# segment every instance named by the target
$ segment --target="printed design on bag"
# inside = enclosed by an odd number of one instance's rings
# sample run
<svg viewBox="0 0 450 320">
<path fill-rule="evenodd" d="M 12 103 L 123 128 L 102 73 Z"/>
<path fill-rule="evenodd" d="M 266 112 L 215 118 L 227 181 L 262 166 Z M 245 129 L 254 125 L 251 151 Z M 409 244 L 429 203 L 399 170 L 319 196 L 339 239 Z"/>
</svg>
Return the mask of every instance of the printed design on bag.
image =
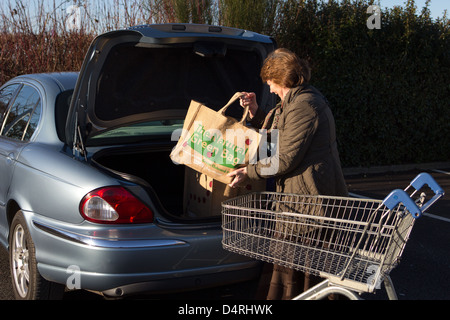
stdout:
<svg viewBox="0 0 450 320">
<path fill-rule="evenodd" d="M 194 121 L 186 128 L 174 130 L 171 136 L 171 141 L 177 141 L 176 145 L 171 152 L 170 157 L 175 165 L 183 164 L 188 166 L 213 178 L 226 184 L 230 183 L 231 178 L 227 176 L 228 173 L 243 165 L 260 163 L 260 169 L 261 176 L 269 176 L 274 175 L 278 172 L 280 160 L 279 148 L 280 148 L 279 134 L 277 129 L 271 130 L 270 134 L 264 129 L 257 131 L 251 128 L 245 129 L 240 128 L 223 130 L 207 128 L 207 125 L 203 126 L 201 121 Z"/>
<path fill-rule="evenodd" d="M 246 163 L 246 157 L 252 144 L 255 139 L 247 135 L 253 131 L 234 130 L 230 129 L 226 130 L 225 136 L 224 138 L 219 130 L 207 129 L 199 122 L 195 122 L 194 128 L 193 132 L 183 145 L 184 148 L 189 148 L 194 151 L 194 159 L 197 159 L 196 154 L 202 156 L 202 162 L 222 172 L 228 172 L 228 169 L 217 167 L 219 166 L 223 166 L 227 168 L 234 168 L 239 165 Z"/>
</svg>

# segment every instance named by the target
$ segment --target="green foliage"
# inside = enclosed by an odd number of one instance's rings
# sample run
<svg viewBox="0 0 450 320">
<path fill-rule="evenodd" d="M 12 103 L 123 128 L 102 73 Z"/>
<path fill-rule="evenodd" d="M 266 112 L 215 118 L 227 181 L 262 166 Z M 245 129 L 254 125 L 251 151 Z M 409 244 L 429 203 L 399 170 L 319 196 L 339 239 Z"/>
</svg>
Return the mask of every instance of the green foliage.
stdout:
<svg viewBox="0 0 450 320">
<path fill-rule="evenodd" d="M 194 0 L 174 0 L 174 5 L 176 16 L 180 22 L 187 22 L 196 23 L 211 24 L 212 20 L 211 7 L 211 0 L 204 1 Z"/>
<path fill-rule="evenodd" d="M 427 7 L 417 16 L 414 1 L 409 0 L 404 9 L 398 8 L 381 12 L 381 29 L 367 29 L 366 22 L 370 15 L 367 11 L 370 1 L 329 1 L 325 3 L 317 1 L 287 1 L 281 6 L 279 27 L 276 37 L 280 46 L 288 47 L 310 61 L 313 69 L 313 84 L 321 90 L 330 101 L 336 119 L 340 151 L 344 166 L 366 166 L 445 161 L 450 160 L 450 76 L 450 25 L 446 18 L 436 22 L 431 21 Z"/>
<path fill-rule="evenodd" d="M 146 0 L 148 10 L 153 16 L 155 23 L 185 23 L 208 24 L 212 24 L 214 14 L 213 12 L 214 8 L 213 4 L 214 0 Z"/>
<path fill-rule="evenodd" d="M 278 7 L 281 1 L 277 0 L 219 0 L 219 24 L 253 31 L 256 32 L 266 34 L 271 34 L 274 30 L 275 25 L 274 22 L 277 12 Z"/>
</svg>

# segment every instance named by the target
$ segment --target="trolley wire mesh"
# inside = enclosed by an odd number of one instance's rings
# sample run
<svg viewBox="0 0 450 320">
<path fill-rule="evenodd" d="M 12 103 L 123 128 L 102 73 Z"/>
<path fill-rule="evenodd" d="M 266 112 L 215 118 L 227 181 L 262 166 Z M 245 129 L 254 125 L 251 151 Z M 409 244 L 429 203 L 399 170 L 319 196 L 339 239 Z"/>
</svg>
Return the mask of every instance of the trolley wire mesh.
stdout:
<svg viewBox="0 0 450 320">
<path fill-rule="evenodd" d="M 379 200 L 338 197 L 314 196 L 265 192 L 243 195 L 223 202 L 222 209 L 223 247 L 228 250 L 260 260 L 322 276 L 342 285 L 361 292 L 373 292 L 382 278 L 392 270 L 398 262 L 415 220 L 401 204 L 389 211 Z"/>
</svg>

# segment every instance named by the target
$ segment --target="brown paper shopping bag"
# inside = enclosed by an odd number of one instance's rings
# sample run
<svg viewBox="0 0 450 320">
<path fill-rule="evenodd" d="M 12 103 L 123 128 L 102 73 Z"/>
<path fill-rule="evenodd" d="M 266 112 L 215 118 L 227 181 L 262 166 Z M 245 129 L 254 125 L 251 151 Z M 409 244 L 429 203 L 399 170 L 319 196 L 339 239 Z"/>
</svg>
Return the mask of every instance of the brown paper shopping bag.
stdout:
<svg viewBox="0 0 450 320">
<path fill-rule="evenodd" d="M 229 188 L 227 185 L 191 168 L 186 166 L 185 169 L 185 174 L 183 208 L 185 216 L 189 218 L 195 218 L 219 216 L 221 213 L 223 201 L 231 198 L 252 192 L 260 192 L 266 190 L 266 180 L 249 181 L 238 188 Z"/>
<path fill-rule="evenodd" d="M 248 108 L 245 109 L 242 119 L 239 121 L 232 117 L 226 116 L 225 112 L 229 106 L 239 98 L 242 94 L 237 92 L 221 110 L 215 111 L 195 101 L 191 101 L 183 127 L 183 132 L 177 144 L 172 151 L 170 155 L 171 159 L 176 163 L 183 164 L 203 173 L 212 178 L 226 184 L 230 183 L 233 180 L 227 174 L 237 168 L 256 160 L 258 147 L 261 137 L 259 133 L 245 125 L 245 121 L 248 113 Z"/>
</svg>

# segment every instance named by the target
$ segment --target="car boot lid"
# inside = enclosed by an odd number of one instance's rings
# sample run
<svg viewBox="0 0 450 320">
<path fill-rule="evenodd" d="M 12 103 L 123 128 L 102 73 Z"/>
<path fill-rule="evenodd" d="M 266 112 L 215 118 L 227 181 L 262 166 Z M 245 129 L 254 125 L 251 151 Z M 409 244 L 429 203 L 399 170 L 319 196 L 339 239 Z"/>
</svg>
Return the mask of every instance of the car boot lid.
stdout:
<svg viewBox="0 0 450 320">
<path fill-rule="evenodd" d="M 87 53 L 74 91 L 66 125 L 66 144 L 76 150 L 84 152 L 92 137 L 111 129 L 147 121 L 158 120 L 184 119 L 190 100 L 201 100 L 217 108 L 236 91 L 252 90 L 262 94 L 265 90 L 258 74 L 263 60 L 275 46 L 273 38 L 248 31 L 234 28 L 191 24 L 161 24 L 140 26 L 105 33 L 94 39 Z"/>
</svg>

